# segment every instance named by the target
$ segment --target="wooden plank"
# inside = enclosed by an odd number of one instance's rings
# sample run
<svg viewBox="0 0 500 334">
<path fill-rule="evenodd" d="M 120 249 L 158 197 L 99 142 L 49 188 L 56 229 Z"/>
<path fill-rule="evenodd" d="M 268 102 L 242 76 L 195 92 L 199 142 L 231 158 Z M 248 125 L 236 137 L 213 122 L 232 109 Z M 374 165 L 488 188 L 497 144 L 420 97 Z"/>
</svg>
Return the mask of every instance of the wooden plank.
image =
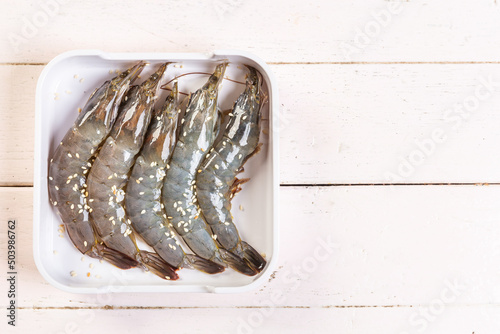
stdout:
<svg viewBox="0 0 500 334">
<path fill-rule="evenodd" d="M 329 308 L 257 309 L 236 308 L 164 309 L 73 310 L 69 309 L 41 310 L 24 309 L 19 311 L 16 332 L 11 327 L 6 333 L 22 332 L 26 333 L 43 331 L 43 333 L 84 333 L 98 330 L 103 333 L 136 333 L 139 327 L 142 333 L 155 332 L 190 333 L 236 333 L 240 334 L 285 332 L 290 333 L 350 333 L 354 334 L 369 333 L 387 333 L 410 334 L 425 332 L 430 334 L 453 333 L 495 333 L 500 325 L 500 310 L 498 306 L 485 306 L 475 307 L 462 306 L 458 307 L 445 307 L 434 312 L 423 309 L 424 316 L 415 308 Z M 3 322 L 2 326 L 7 327 Z"/>
<path fill-rule="evenodd" d="M 108 2 L 103 8 L 99 1 L 71 2 L 65 0 L 45 1 L 34 4 L 27 2 L 10 7 L 0 15 L 0 30 L 5 33 L 0 49 L 0 62 L 46 62 L 61 52 L 72 49 L 97 48 L 109 51 L 158 52 L 207 52 L 228 47 L 254 52 L 267 61 L 276 62 L 388 61 L 497 61 L 500 50 L 500 36 L 490 33 L 499 30 L 498 14 L 500 10 L 495 1 L 468 2 L 463 0 L 458 7 L 456 1 L 389 1 L 358 0 L 350 3 L 305 1 L 272 1 L 258 4 L 239 0 L 218 0 L 201 4 L 190 1 L 177 1 L 166 6 L 162 1 L 150 1 L 147 6 L 132 0 Z"/>
<path fill-rule="evenodd" d="M 38 66 L 0 66 L 0 75 L 3 79 L 0 84 L 0 185 L 33 185 L 33 156 L 34 142 L 35 88 L 37 80 L 42 68 Z"/>
<path fill-rule="evenodd" d="M 280 86 L 280 142 L 281 182 L 285 184 L 307 184 L 436 183 L 459 183 L 500 182 L 500 158 L 495 152 L 500 141 L 498 103 L 500 103 L 500 88 L 494 85 L 490 94 L 483 82 L 489 80 L 500 81 L 500 65 L 489 64 L 471 65 L 416 65 L 364 64 L 360 65 L 272 65 Z M 33 181 L 33 151 L 34 141 L 33 120 L 35 81 L 41 70 L 41 66 L 0 66 L 0 75 L 10 79 L 0 82 L 0 142 L 0 185 L 31 185 Z M 487 97 L 478 101 L 477 107 L 468 112 L 469 104 L 474 102 L 476 89 Z M 436 142 L 431 135 L 441 129 L 445 141 Z"/>
<path fill-rule="evenodd" d="M 447 305 L 473 305 L 499 303 L 500 289 L 497 283 L 497 264 L 500 260 L 499 246 L 500 186 L 352 186 L 348 187 L 281 187 L 281 241 L 278 265 L 270 280 L 258 289 L 247 293 L 222 295 L 204 294 L 163 294 L 128 293 L 107 295 L 78 295 L 60 291 L 46 283 L 33 264 L 31 232 L 31 188 L 0 188 L 0 216 L 3 222 L 9 217 L 18 219 L 18 260 L 19 264 L 18 305 L 22 307 L 100 307 L 104 305 L 145 307 L 261 307 L 273 303 L 281 308 L 296 307 L 405 306 L 432 305 L 436 299 L 445 301 Z M 1 280 L 0 291 L 7 291 L 7 281 Z M 6 254 L 5 243 L 0 243 L 0 254 Z M 5 240 L 6 229 L 0 229 L 0 239 Z M 0 304 L 5 307 L 6 298 Z"/>
</svg>

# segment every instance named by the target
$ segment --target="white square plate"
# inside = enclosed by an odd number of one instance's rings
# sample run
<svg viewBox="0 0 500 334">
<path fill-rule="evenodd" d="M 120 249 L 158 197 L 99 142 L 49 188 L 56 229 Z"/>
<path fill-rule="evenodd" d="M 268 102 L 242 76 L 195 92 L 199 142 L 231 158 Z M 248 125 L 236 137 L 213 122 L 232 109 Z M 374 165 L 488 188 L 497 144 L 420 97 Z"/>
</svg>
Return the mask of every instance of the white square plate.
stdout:
<svg viewBox="0 0 500 334">
<path fill-rule="evenodd" d="M 252 289 L 268 278 L 277 261 L 278 235 L 278 139 L 274 137 L 278 124 L 278 95 L 276 83 L 267 64 L 253 55 L 238 51 L 219 51 L 209 55 L 202 54 L 150 53 L 107 53 L 95 50 L 76 50 L 59 55 L 46 66 L 39 78 L 36 93 L 36 112 L 34 198 L 34 258 L 39 271 L 48 282 L 63 290 L 75 293 L 134 292 L 240 292 Z M 268 95 L 268 103 L 264 106 L 263 129 L 260 140 L 264 145 L 261 152 L 247 162 L 243 177 L 250 177 L 251 181 L 245 184 L 242 191 L 234 198 L 232 212 L 243 240 L 248 242 L 267 257 L 268 265 L 259 275 L 248 277 L 229 269 L 218 275 L 209 275 L 186 268 L 179 271 L 180 280 L 166 281 L 140 269 L 120 270 L 107 263 L 83 256 L 72 244 L 65 231 L 61 233 L 61 221 L 49 204 L 47 185 L 48 162 L 55 148 L 77 117 L 78 111 L 85 103 L 92 92 L 106 80 L 116 76 L 115 71 L 125 69 L 140 59 L 150 63 L 134 84 L 142 82 L 160 62 L 176 62 L 168 67 L 166 74 L 167 81 L 183 73 L 213 71 L 216 61 L 227 59 L 230 63 L 225 76 L 238 81 L 244 81 L 245 71 L 241 64 L 253 65 L 264 77 L 263 91 Z M 222 110 L 229 109 L 242 91 L 244 86 L 225 80 L 221 86 L 219 104 Z M 179 78 L 179 90 L 187 93 L 195 91 L 206 81 L 207 76 L 193 74 Z M 169 92 L 164 90 L 157 103 L 162 103 Z M 139 246 L 144 249 L 150 249 L 141 241 Z"/>
</svg>

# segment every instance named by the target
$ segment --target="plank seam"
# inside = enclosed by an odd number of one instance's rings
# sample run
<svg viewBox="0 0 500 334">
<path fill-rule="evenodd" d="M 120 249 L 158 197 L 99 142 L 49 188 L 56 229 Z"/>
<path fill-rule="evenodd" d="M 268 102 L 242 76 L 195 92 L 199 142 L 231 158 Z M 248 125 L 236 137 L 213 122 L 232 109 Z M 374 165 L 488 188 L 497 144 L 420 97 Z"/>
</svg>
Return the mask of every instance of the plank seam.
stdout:
<svg viewBox="0 0 500 334">
<path fill-rule="evenodd" d="M 330 305 L 308 306 L 295 305 L 287 306 L 230 306 L 226 307 L 216 306 L 185 306 L 181 307 L 175 306 L 114 306 L 110 305 L 98 306 L 48 306 L 18 307 L 21 310 L 82 310 L 86 309 L 99 310 L 145 310 L 186 309 L 186 310 L 193 309 L 330 309 L 337 308 L 335 309 L 375 308 L 406 308 L 427 307 L 431 304 L 410 304 L 406 305 L 402 304 L 398 304 L 394 305 Z M 476 307 L 481 306 L 496 307 L 500 307 L 500 304 L 459 304 L 447 305 L 447 307 Z"/>
<path fill-rule="evenodd" d="M 489 64 L 500 64 L 500 61 L 329 61 L 307 62 L 303 61 L 301 62 L 273 62 L 271 61 L 267 64 L 274 65 L 434 65 L 432 64 L 441 65 L 466 65 Z M 1 62 L 0 66 L 45 66 L 49 63 L 43 62 Z"/>
<path fill-rule="evenodd" d="M 413 305 L 331 305 L 309 306 L 303 306 L 299 305 L 291 306 L 231 306 L 227 307 L 213 306 L 185 306 L 181 307 L 173 306 L 117 306 L 105 305 L 103 306 L 48 306 L 18 307 L 18 309 L 31 310 L 78 310 L 82 309 L 105 310 L 138 310 L 145 309 L 143 310 L 184 309 L 272 309 L 270 308 L 285 309 L 293 308 L 302 309 L 313 309 L 317 308 L 321 309 L 336 308 L 397 308 L 409 308 L 416 307 Z"/>
</svg>

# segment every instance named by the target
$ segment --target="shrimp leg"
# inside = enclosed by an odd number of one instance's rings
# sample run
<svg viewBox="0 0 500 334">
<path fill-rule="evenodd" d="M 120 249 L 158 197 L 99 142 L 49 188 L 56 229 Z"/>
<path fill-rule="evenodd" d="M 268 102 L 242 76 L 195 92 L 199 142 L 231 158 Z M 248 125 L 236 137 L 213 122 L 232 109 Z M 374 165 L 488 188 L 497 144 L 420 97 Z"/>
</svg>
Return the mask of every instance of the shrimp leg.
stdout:
<svg viewBox="0 0 500 334">
<path fill-rule="evenodd" d="M 90 206 L 93 210 L 91 214 L 98 235 L 108 247 L 118 250 L 139 261 L 143 266 L 162 278 L 176 280 L 178 277 L 173 268 L 162 260 L 157 254 L 140 250 L 137 246 L 130 222 L 126 215 L 124 199 L 125 191 L 129 173 L 135 161 L 135 157 L 141 148 L 148 125 L 151 119 L 152 111 L 160 81 L 168 65 L 164 63 L 151 77 L 142 84 L 131 88 L 120 108 L 120 113 L 108 137 L 102 147 L 91 169 L 87 180 Z"/>
<path fill-rule="evenodd" d="M 90 208 L 87 201 L 87 174 L 92 164 L 92 160 L 97 150 L 110 131 L 116 119 L 119 105 L 126 91 L 142 70 L 146 63 L 140 62 L 113 79 L 106 82 L 91 95 L 71 129 L 66 134 L 50 160 L 48 173 L 49 199 L 66 227 L 70 239 L 80 252 L 94 258 L 104 259 L 116 266 L 123 269 L 134 267 L 138 264 L 136 260 L 111 248 L 106 247 L 99 242 L 94 233 L 90 216 Z"/>
</svg>

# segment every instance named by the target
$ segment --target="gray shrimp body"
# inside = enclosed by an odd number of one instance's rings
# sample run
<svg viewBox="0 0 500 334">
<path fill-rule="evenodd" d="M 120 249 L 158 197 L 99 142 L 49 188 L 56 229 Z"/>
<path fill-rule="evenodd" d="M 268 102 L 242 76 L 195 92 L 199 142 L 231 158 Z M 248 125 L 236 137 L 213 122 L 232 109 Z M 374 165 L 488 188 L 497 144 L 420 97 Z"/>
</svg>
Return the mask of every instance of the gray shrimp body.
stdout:
<svg viewBox="0 0 500 334">
<path fill-rule="evenodd" d="M 215 71 L 204 86 L 191 95 L 186 111 L 184 122 L 170 162 L 170 167 L 167 171 L 162 194 L 166 212 L 172 225 L 193 252 L 204 259 L 210 260 L 224 266 L 228 265 L 236 270 L 249 275 L 254 275 L 255 271 L 246 264 L 243 260 L 224 250 L 219 248 L 214 239 L 209 227 L 204 220 L 197 203 L 195 178 L 201 163 L 211 147 L 216 137 L 216 128 L 218 124 L 217 106 L 219 85 L 223 77 L 227 64 L 225 63 L 217 66 Z"/>
<path fill-rule="evenodd" d="M 136 266 L 137 262 L 132 258 L 102 245 L 95 236 L 90 215 L 90 208 L 87 201 L 87 175 L 96 152 L 103 141 L 109 133 L 116 119 L 119 105 L 126 91 L 142 70 L 145 64 L 140 62 L 113 79 L 105 83 L 93 93 L 83 108 L 73 126 L 66 134 L 54 153 L 49 165 L 48 173 L 49 177 L 48 183 L 50 200 L 55 209 L 62 220 L 73 243 L 80 252 L 95 258 L 105 259 L 120 268 L 127 269 Z"/>
<path fill-rule="evenodd" d="M 206 157 L 200 168 L 201 172 L 197 176 L 197 198 L 206 221 L 210 226 L 220 245 L 227 250 L 249 262 L 259 273 L 264 267 L 266 262 L 263 258 L 253 247 L 241 240 L 231 213 L 231 200 L 236 192 L 241 191 L 240 185 L 249 179 L 239 179 L 235 176 L 243 170 L 242 165 L 254 154 L 260 149 L 259 143 L 261 110 L 260 78 L 254 68 L 248 67 L 250 71 L 247 79 L 245 91 L 240 95 L 229 115 L 230 119 L 221 138 Z"/>
<path fill-rule="evenodd" d="M 163 64 L 149 79 L 139 86 L 135 86 L 130 89 L 120 107 L 120 113 L 108 137 L 102 147 L 91 169 L 87 180 L 89 197 L 93 201 L 89 204 L 92 209 L 91 215 L 95 224 L 95 229 L 102 241 L 109 247 L 120 251 L 137 260 L 160 277 L 168 279 L 178 279 L 176 272 L 155 254 L 139 250 L 136 244 L 134 235 L 125 211 L 125 187 L 136 156 L 140 150 L 151 118 L 152 111 L 160 81 L 168 64 Z"/>
<path fill-rule="evenodd" d="M 161 202 L 161 192 L 166 169 L 176 142 L 176 134 L 179 111 L 178 90 L 177 83 L 175 83 L 171 94 L 167 99 L 163 107 L 158 113 L 154 114 L 142 148 L 132 170 L 127 186 L 125 198 L 127 214 L 136 233 L 155 250 L 158 255 L 173 267 L 178 269 L 183 267 L 194 268 L 212 274 L 222 272 L 224 267 L 194 255 L 186 254 L 175 237 L 175 232 L 168 221 L 165 213 L 164 206 Z"/>
</svg>

